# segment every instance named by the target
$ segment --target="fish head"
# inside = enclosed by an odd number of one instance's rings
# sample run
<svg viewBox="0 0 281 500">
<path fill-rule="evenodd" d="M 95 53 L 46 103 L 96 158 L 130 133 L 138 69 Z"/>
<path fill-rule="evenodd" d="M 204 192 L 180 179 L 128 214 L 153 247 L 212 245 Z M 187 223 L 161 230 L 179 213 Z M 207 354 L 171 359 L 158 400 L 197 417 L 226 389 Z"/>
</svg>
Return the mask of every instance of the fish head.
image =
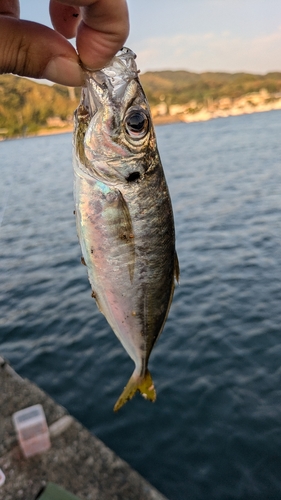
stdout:
<svg viewBox="0 0 281 500">
<path fill-rule="evenodd" d="M 75 115 L 75 134 L 76 150 L 82 163 L 89 173 L 95 174 L 104 177 L 114 177 L 121 179 L 128 176 L 128 172 L 132 172 L 132 164 L 141 163 L 141 168 L 144 172 L 149 166 L 147 160 L 148 151 L 153 152 L 156 148 L 156 144 L 149 106 L 145 95 L 138 77 L 138 72 L 135 60 L 136 56 L 129 48 L 123 48 L 113 59 L 110 64 L 101 70 L 93 72 L 87 70 L 85 76 L 85 85 L 82 90 L 81 101 Z"/>
</svg>

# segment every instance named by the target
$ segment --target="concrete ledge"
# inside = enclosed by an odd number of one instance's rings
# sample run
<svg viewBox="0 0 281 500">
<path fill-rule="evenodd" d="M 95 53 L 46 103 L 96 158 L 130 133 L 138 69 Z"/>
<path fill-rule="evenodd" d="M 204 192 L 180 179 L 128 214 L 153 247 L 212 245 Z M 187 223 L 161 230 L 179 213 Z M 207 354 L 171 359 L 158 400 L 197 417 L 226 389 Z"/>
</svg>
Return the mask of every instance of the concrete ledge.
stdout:
<svg viewBox="0 0 281 500">
<path fill-rule="evenodd" d="M 56 404 L 49 396 L 28 380 L 21 378 L 1 356 L 0 359 L 0 467 L 6 475 L 6 482 L 0 489 L 0 498 L 7 500 L 33 500 L 41 488 L 49 481 L 55 482 L 77 496 L 82 500 L 168 500 L 154 488 L 126 463 L 87 430 L 62 407 Z M 24 408 L 39 403 L 43 405 L 50 431 L 52 444 L 51 449 L 44 453 L 28 459 L 24 458 L 18 445 L 11 417 L 13 413 Z"/>
</svg>

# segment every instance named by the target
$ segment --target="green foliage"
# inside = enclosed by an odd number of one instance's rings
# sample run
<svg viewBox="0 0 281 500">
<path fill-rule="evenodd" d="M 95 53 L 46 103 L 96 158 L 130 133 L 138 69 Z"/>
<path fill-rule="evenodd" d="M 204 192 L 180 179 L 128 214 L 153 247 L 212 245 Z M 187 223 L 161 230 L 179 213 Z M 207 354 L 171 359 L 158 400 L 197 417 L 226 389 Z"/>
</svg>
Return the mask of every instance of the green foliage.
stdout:
<svg viewBox="0 0 281 500">
<path fill-rule="evenodd" d="M 50 117 L 59 117 L 63 120 L 73 115 L 73 112 L 77 106 L 79 100 L 76 96 L 74 101 L 70 99 L 68 88 L 57 85 L 52 86 L 39 84 L 30 80 L 10 75 L 0 75 L 0 129 L 8 130 L 6 136 L 11 137 L 30 133 L 34 133 L 41 128 L 46 126 L 46 120 Z"/>
</svg>

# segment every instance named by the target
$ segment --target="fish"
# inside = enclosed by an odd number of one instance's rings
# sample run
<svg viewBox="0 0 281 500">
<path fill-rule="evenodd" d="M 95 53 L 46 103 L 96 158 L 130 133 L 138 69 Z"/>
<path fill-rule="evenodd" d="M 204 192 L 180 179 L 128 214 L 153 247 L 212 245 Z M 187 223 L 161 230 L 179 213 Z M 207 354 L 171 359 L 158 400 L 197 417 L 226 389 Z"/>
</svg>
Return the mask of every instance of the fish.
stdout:
<svg viewBox="0 0 281 500">
<path fill-rule="evenodd" d="M 144 398 L 153 402 L 156 398 L 156 392 L 148 366 L 148 361 L 153 348 L 163 329 L 173 297 L 175 281 L 179 279 L 179 267 L 175 246 L 175 232 L 172 205 L 157 146 L 149 105 L 140 81 L 134 52 L 127 48 L 122 48 L 107 66 L 97 71 L 85 70 L 85 84 L 82 88 L 80 104 L 74 114 L 73 150 L 75 211 L 77 231 L 82 253 L 82 262 L 86 265 L 93 296 L 99 309 L 135 364 L 133 373 L 114 407 L 116 412 L 139 391 Z"/>
</svg>

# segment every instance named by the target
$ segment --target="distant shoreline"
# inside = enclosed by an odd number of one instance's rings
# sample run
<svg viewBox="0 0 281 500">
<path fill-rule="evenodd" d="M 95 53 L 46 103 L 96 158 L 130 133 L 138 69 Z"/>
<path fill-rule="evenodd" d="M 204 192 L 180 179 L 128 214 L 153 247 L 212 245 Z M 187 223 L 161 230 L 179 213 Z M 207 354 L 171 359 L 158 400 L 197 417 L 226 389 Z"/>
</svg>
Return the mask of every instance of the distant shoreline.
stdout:
<svg viewBox="0 0 281 500">
<path fill-rule="evenodd" d="M 257 113 L 267 112 L 281 109 L 281 98 L 268 102 L 259 102 L 254 105 L 250 102 L 241 98 L 228 107 L 217 107 L 213 103 L 207 106 L 202 106 L 197 112 L 191 113 L 183 113 L 171 114 L 155 115 L 155 109 L 152 105 L 151 109 L 153 124 L 156 125 L 164 125 L 176 123 L 192 123 L 212 120 L 218 118 L 226 118 L 232 116 L 238 116 Z M 72 126 L 65 128 L 41 129 L 36 135 L 40 136 L 47 135 L 52 135 L 71 132 L 73 131 L 73 127 Z"/>
<path fill-rule="evenodd" d="M 249 108 L 246 110 L 239 112 L 239 110 L 234 108 L 232 109 L 221 111 L 220 113 L 212 114 L 208 111 L 204 109 L 200 110 L 197 114 L 191 115 L 187 120 L 184 116 L 180 115 L 173 116 L 169 115 L 159 116 L 153 118 L 153 124 L 157 126 L 162 125 L 172 124 L 179 123 L 192 123 L 196 122 L 209 121 L 218 118 L 226 118 L 232 116 L 239 116 L 249 114 L 259 113 L 272 111 L 281 109 L 281 102 L 278 107 L 268 106 L 268 105 L 262 109 L 258 108 Z M 65 133 L 73 132 L 73 127 L 68 127 L 61 129 L 41 129 L 36 136 L 55 135 Z"/>
<path fill-rule="evenodd" d="M 277 102 L 254 107 L 249 106 L 243 109 L 240 109 L 235 107 L 223 110 L 217 110 L 213 112 L 209 111 L 207 108 L 203 108 L 197 113 L 186 115 L 188 114 L 166 115 L 153 117 L 153 124 L 157 126 L 179 123 L 190 123 L 208 121 L 218 118 L 226 118 L 232 116 L 240 116 L 248 114 L 267 112 L 281 109 L 281 99 L 277 101 Z M 42 128 L 38 132 L 22 136 L 12 137 L 3 140 L 10 140 L 26 138 L 39 137 L 64 134 L 73 132 L 73 125 L 69 125 L 65 127 Z"/>
<path fill-rule="evenodd" d="M 262 89 L 258 92 L 252 92 L 234 99 L 228 97 L 224 97 L 216 100 L 212 99 L 207 100 L 204 104 L 197 103 L 196 99 L 185 104 L 174 104 L 168 105 L 165 101 L 151 108 L 153 118 L 156 124 L 167 123 L 171 123 L 178 121 L 188 123 L 204 121 L 208 121 L 217 118 L 224 118 L 232 116 L 237 116 L 281 109 L 281 93 L 271 94 L 265 89 Z"/>
</svg>

